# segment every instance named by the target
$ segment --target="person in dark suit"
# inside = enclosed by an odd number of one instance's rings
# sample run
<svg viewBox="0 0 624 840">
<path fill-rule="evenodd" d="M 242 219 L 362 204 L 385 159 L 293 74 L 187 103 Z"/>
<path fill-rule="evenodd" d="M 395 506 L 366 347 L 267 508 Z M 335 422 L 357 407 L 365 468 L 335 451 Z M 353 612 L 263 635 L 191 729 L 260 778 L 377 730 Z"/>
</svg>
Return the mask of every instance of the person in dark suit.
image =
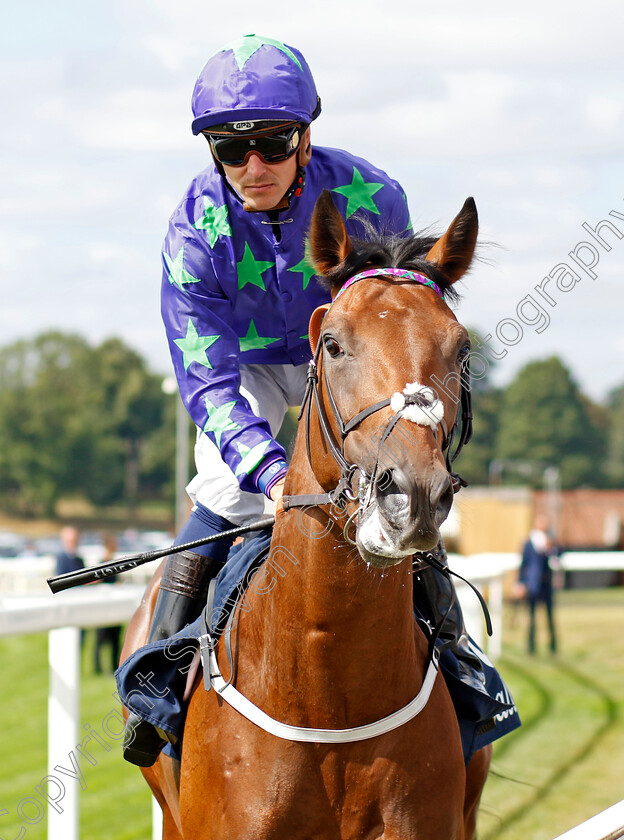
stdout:
<svg viewBox="0 0 624 840">
<path fill-rule="evenodd" d="M 84 568 L 84 559 L 76 554 L 79 542 L 79 532 L 74 526 L 66 526 L 61 530 L 60 537 L 63 546 L 63 550 L 57 555 L 56 562 L 56 574 L 59 575 Z"/>
<path fill-rule="evenodd" d="M 56 574 L 59 575 L 85 568 L 84 559 L 77 554 L 77 550 L 79 542 L 79 531 L 73 526 L 64 526 L 60 533 L 60 537 L 63 549 L 56 557 Z M 81 629 L 81 647 L 84 646 L 86 632 L 84 628 Z"/>
<path fill-rule="evenodd" d="M 96 628 L 96 640 L 94 654 L 94 665 L 95 673 L 100 674 L 103 672 L 101 661 L 101 651 L 104 646 L 110 646 L 111 652 L 112 672 L 116 669 L 119 663 L 121 645 L 120 640 L 122 627 L 119 625 Z M 105 561 L 108 562 L 114 559 L 117 548 L 117 542 L 115 536 L 109 533 L 105 535 L 104 539 L 105 553 Z M 117 575 L 103 578 L 102 584 L 114 584 L 117 580 Z"/>
<path fill-rule="evenodd" d="M 550 649 L 553 654 L 557 651 L 557 639 L 554 621 L 554 595 L 553 572 L 558 570 L 560 550 L 554 542 L 547 529 L 548 523 L 544 516 L 538 516 L 524 546 L 519 574 L 519 580 L 529 606 L 530 615 L 528 641 L 528 650 L 530 654 L 535 654 L 536 616 L 537 603 L 543 603 L 546 609 L 550 639 Z"/>
</svg>

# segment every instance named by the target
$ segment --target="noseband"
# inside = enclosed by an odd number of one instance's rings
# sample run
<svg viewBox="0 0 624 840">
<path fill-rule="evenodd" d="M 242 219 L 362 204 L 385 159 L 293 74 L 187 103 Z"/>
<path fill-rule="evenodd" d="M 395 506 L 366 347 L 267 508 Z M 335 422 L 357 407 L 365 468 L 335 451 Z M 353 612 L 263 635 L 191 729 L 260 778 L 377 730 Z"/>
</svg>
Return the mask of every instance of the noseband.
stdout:
<svg viewBox="0 0 624 840">
<path fill-rule="evenodd" d="M 319 393 L 318 362 L 323 346 L 320 334 L 314 356 L 309 365 L 305 394 L 298 420 L 306 414 L 306 443 L 308 458 L 311 465 L 310 432 L 312 400 L 316 407 L 322 434 L 332 456 L 340 468 L 340 479 L 335 488 L 326 494 L 287 496 L 282 497 L 284 510 L 295 507 L 312 506 L 331 504 L 342 510 L 346 508 L 347 503 L 357 501 L 359 496 L 353 489 L 353 477 L 360 467 L 349 462 L 345 455 L 344 448 L 347 435 L 361 424 L 365 419 L 391 404 L 393 400 L 392 396 L 382 400 L 364 409 L 345 422 L 334 398 L 327 375 L 327 366 L 323 364 L 323 384 L 329 400 L 334 420 L 341 440 L 336 440 Z M 462 362 L 460 381 L 460 406 L 461 426 L 456 448 L 452 451 L 453 443 L 458 424 L 457 418 L 449 431 L 443 417 L 439 421 L 443 434 L 441 450 L 445 455 L 445 461 L 455 494 L 466 483 L 457 473 L 452 472 L 452 464 L 472 435 L 472 413 L 470 383 L 469 355 Z M 406 278 L 412 282 L 430 287 L 444 300 L 443 292 L 434 282 L 422 274 L 398 268 L 383 268 L 364 271 L 347 280 L 332 302 L 330 308 L 348 288 L 364 278 L 390 275 Z M 416 406 L 426 411 L 433 406 L 421 388 L 414 393 L 406 393 L 407 387 L 403 393 L 400 407 L 387 422 L 380 439 L 377 456 L 369 484 L 373 484 L 377 473 L 381 448 L 402 416 L 406 406 Z M 437 441 L 435 425 L 431 426 Z"/>
</svg>

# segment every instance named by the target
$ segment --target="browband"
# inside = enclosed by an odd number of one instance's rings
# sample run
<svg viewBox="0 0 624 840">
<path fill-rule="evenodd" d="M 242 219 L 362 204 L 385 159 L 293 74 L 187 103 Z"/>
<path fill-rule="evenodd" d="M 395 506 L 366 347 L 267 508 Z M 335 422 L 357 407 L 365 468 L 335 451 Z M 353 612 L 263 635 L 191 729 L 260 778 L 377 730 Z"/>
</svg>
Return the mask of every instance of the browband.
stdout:
<svg viewBox="0 0 624 840">
<path fill-rule="evenodd" d="M 367 270 L 359 273 L 347 280 L 337 294 L 333 301 L 334 302 L 351 286 L 358 281 L 368 277 L 389 275 L 406 278 L 416 283 L 430 287 L 442 298 L 444 297 L 442 291 L 438 285 L 427 277 L 420 273 L 398 268 L 378 268 Z"/>
</svg>

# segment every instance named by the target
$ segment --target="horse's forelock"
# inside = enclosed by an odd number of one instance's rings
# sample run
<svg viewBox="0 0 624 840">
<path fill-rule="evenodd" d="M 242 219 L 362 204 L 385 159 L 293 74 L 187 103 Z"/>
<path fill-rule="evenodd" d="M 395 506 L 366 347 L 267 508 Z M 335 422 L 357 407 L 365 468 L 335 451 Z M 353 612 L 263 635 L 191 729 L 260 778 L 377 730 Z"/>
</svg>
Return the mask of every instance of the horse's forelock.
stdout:
<svg viewBox="0 0 624 840">
<path fill-rule="evenodd" d="M 426 231 L 409 236 L 402 236 L 394 234 L 381 234 L 369 223 L 365 223 L 366 238 L 352 238 L 353 249 L 346 259 L 325 275 L 319 278 L 320 283 L 334 295 L 339 291 L 348 279 L 363 270 L 371 268 L 400 268 L 423 273 L 437 284 L 443 292 L 446 300 L 457 301 L 459 296 L 446 276 L 438 267 L 424 259 L 439 237 Z"/>
</svg>

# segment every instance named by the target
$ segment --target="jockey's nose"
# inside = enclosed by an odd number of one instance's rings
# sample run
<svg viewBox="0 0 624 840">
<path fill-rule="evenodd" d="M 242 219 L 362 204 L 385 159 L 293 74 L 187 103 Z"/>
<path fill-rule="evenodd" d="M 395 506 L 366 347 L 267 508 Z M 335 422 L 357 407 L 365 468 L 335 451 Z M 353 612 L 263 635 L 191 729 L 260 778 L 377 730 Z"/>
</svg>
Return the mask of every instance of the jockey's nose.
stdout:
<svg viewBox="0 0 624 840">
<path fill-rule="evenodd" d="M 258 154 L 260 153 L 252 152 L 249 157 L 246 164 L 248 172 L 253 175 L 258 175 L 263 173 L 266 169 L 266 164 L 263 158 Z"/>
</svg>

